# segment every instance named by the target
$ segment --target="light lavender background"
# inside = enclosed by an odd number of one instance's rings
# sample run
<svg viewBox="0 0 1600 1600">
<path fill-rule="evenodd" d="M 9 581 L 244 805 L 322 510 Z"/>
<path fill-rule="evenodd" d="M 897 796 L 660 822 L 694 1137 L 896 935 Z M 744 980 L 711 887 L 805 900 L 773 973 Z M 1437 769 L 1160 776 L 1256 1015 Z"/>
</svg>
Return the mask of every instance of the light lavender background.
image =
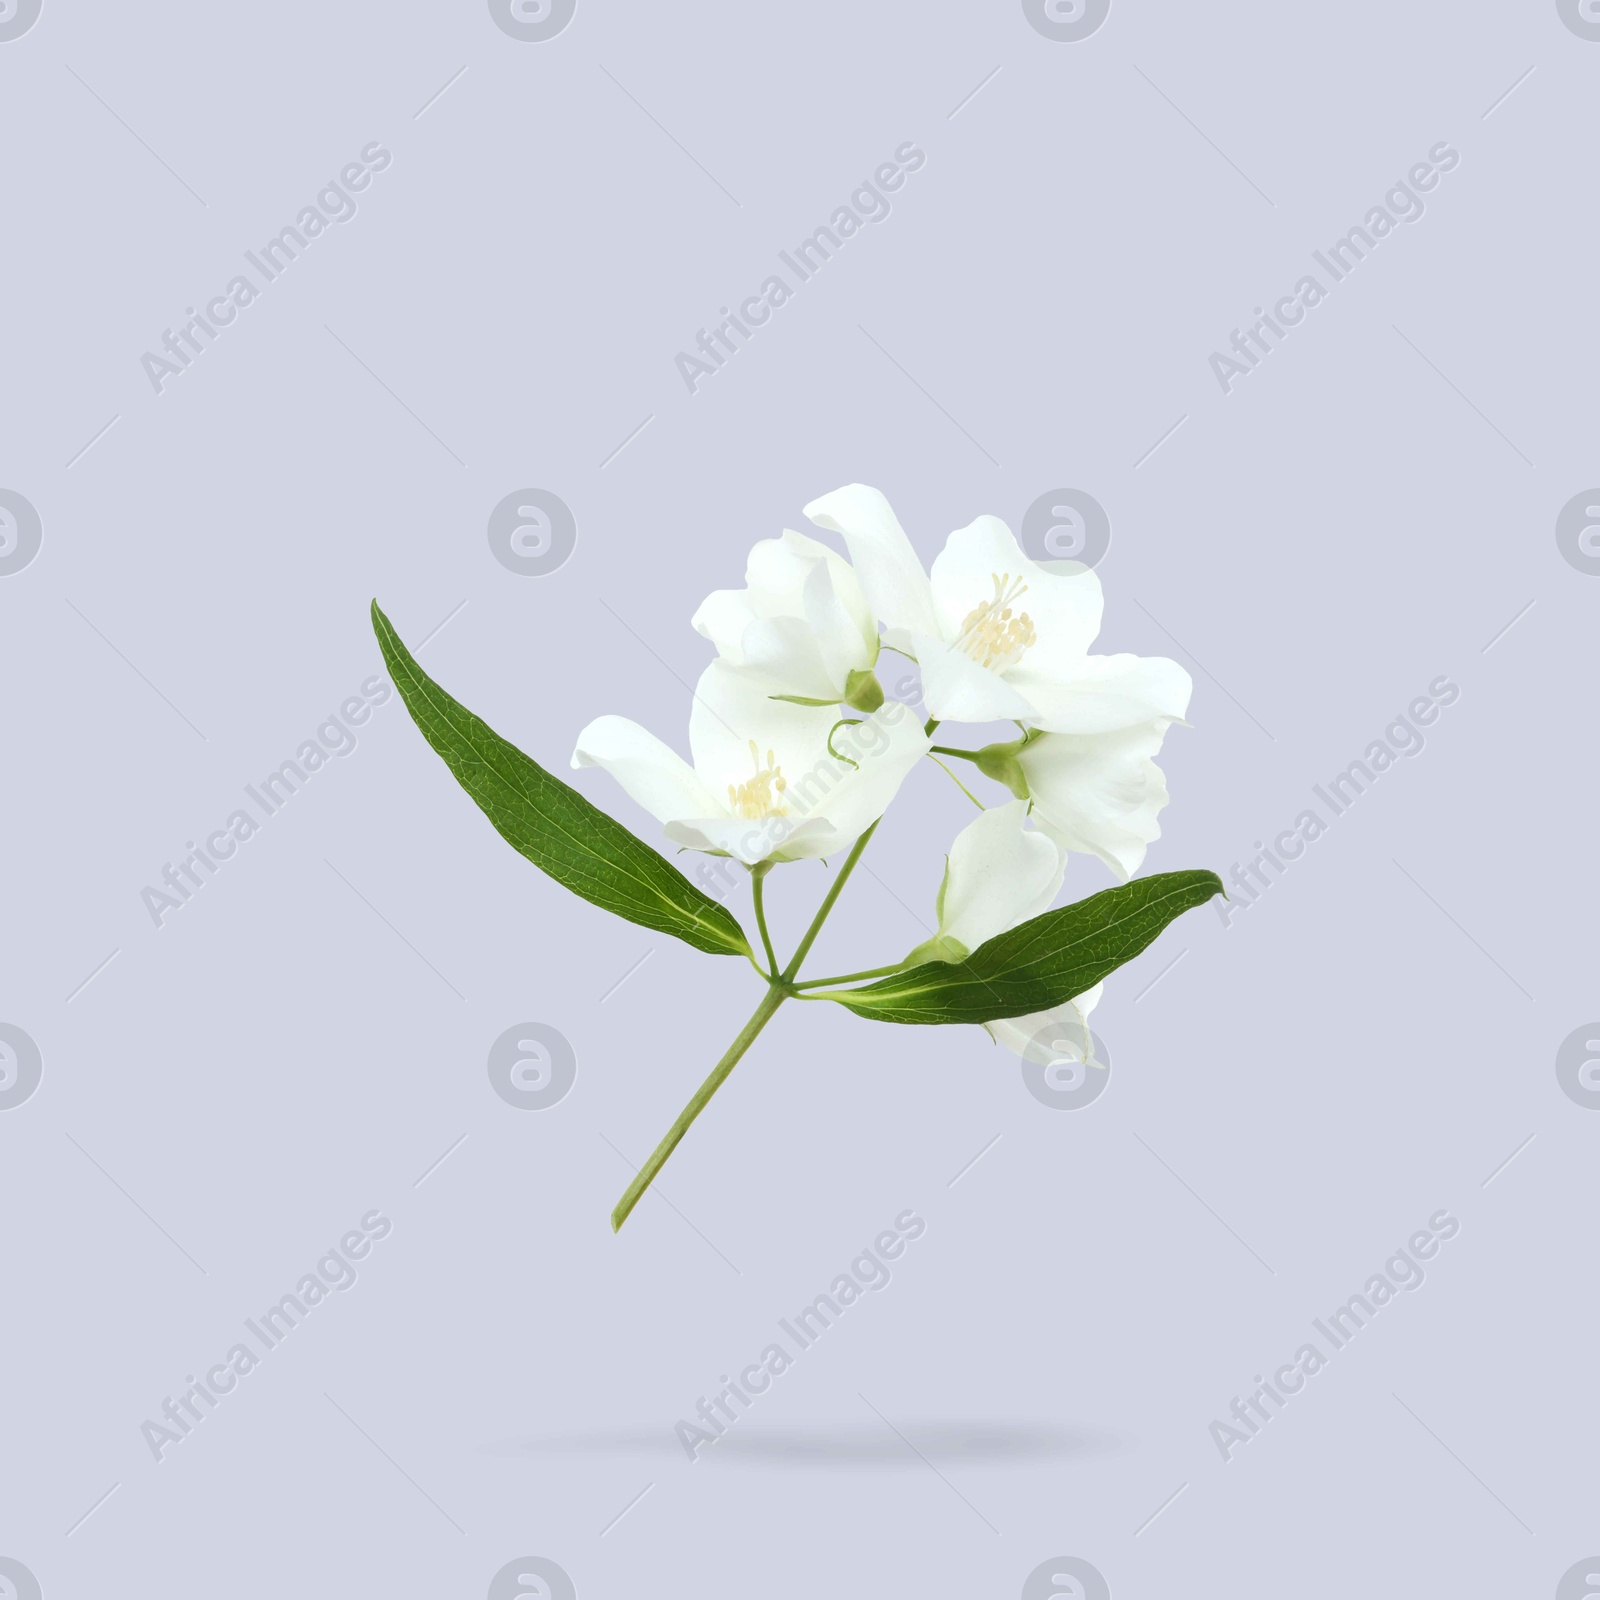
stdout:
<svg viewBox="0 0 1600 1600">
<path fill-rule="evenodd" d="M 1092 38 L 1051 42 L 1018 6 L 579 7 L 557 38 L 519 43 L 484 7 L 87 8 L 46 0 L 38 22 L 0 48 L 5 386 L 0 483 L 38 508 L 43 550 L 0 584 L 6 806 L 1 1018 L 38 1042 L 43 1084 L 0 1120 L 1 1555 L 26 1565 L 47 1595 L 478 1595 L 516 1557 L 557 1561 L 583 1596 L 1013 1595 L 1051 1557 L 1090 1561 L 1117 1595 L 1550 1594 L 1596 1550 L 1592 1113 L 1557 1085 L 1557 1046 L 1595 1017 L 1593 633 L 1600 582 L 1560 556 L 1556 514 L 1595 482 L 1593 116 L 1600 50 L 1542 0 L 1511 8 L 1116 5 Z M 1196 675 L 1193 727 L 1168 736 L 1169 808 L 1151 870 L 1245 862 L 1442 673 L 1460 700 L 1233 925 L 1197 911 L 1112 982 L 1096 1024 L 1116 1060 L 1108 1092 L 1081 1113 L 1045 1109 L 977 1030 L 877 1030 L 830 1007 L 786 1007 L 617 1239 L 608 1208 L 756 999 L 753 976 L 577 903 L 506 850 L 394 702 L 159 930 L 139 893 L 380 667 L 365 608 L 378 597 L 454 693 L 558 770 L 582 722 L 615 709 L 678 739 L 706 649 L 687 617 L 811 497 L 853 479 L 883 487 L 927 558 L 954 526 L 1075 486 L 1111 515 L 1104 648 L 1177 655 Z M 868 856 L 810 970 L 873 964 L 921 939 L 963 799 L 929 766 Z M 672 1427 L 908 1207 L 928 1232 L 726 1438 L 690 1465 Z M 373 1207 L 395 1227 L 336 1295 L 158 1465 L 139 1427 Z M 1441 1207 L 1461 1234 L 1275 1421 L 1224 1465 L 1206 1430 Z M 139 360 L 374 139 L 394 155 L 359 204 L 157 397 Z M 927 163 L 755 339 L 691 397 L 673 358 L 909 139 Z M 1224 396 L 1206 361 L 1443 139 L 1461 164 L 1285 344 Z M 490 554 L 488 512 L 524 486 L 559 494 L 577 517 L 576 552 L 551 576 L 515 576 Z M 513 1110 L 489 1086 L 490 1042 L 532 1020 L 572 1041 L 578 1083 L 553 1110 Z M 796 866 L 770 886 L 790 944 L 826 879 Z M 656 837 L 599 773 L 583 789 Z"/>
</svg>

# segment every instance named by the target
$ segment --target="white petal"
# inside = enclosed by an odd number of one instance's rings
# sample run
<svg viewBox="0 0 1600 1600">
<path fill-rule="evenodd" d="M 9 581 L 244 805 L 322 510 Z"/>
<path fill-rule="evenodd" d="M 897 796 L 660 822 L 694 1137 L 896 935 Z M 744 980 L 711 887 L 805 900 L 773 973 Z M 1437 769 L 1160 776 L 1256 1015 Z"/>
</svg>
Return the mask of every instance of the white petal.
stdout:
<svg viewBox="0 0 1600 1600">
<path fill-rule="evenodd" d="M 945 639 L 953 641 L 960 637 L 967 618 L 981 603 L 995 599 L 994 578 L 1007 578 L 1026 589 L 1010 605 L 1014 613 L 1028 613 L 1038 639 L 1022 659 L 1075 660 L 1083 656 L 1099 631 L 1103 602 L 1099 581 L 1093 570 L 1079 566 L 1068 576 L 1048 571 L 1028 558 L 1005 523 L 994 516 L 983 516 L 951 534 L 931 570 L 931 588 Z"/>
<path fill-rule="evenodd" d="M 1186 716 L 1192 691 L 1192 679 L 1185 669 L 1170 659 L 1123 654 L 1085 657 L 1077 663 L 1051 673 L 1036 668 L 1031 651 L 1008 676 L 1012 685 L 1032 703 L 1036 711 L 1029 721 L 1048 731 L 1077 734 L 1096 734 L 1128 728 L 1157 719 L 1181 720 Z"/>
<path fill-rule="evenodd" d="M 744 590 L 721 590 L 709 595 L 692 620 L 692 626 L 715 644 L 719 652 L 736 665 L 743 665 L 738 655 L 743 628 L 750 619 L 780 615 L 801 615 L 799 596 L 814 560 L 829 555 L 840 559 L 817 540 L 787 532 L 780 538 L 757 541 L 747 559 Z"/>
<path fill-rule="evenodd" d="M 821 497 L 804 507 L 805 515 L 819 526 L 842 535 L 870 605 L 886 627 L 935 636 L 939 635 L 928 579 L 907 537 L 881 491 L 855 483 Z"/>
<path fill-rule="evenodd" d="M 614 776 L 631 798 L 663 823 L 689 817 L 712 817 L 726 814 L 726 806 L 719 803 L 684 759 L 654 735 L 629 719 L 609 714 L 594 720 L 580 732 L 571 762 L 573 768 L 599 766 Z"/>
<path fill-rule="evenodd" d="M 850 670 L 871 666 L 877 654 L 876 625 L 854 573 L 837 553 L 806 535 L 786 530 L 781 539 L 760 541 L 753 548 L 747 565 L 745 590 L 720 590 L 707 597 L 692 619 L 695 629 L 714 643 L 723 659 L 760 677 L 770 693 L 836 700 L 843 695 Z"/>
<path fill-rule="evenodd" d="M 995 1040 L 1026 1060 L 1042 1066 L 1063 1058 L 1081 1062 L 1092 1057 L 1092 1035 L 1089 1030 L 1088 1017 L 1104 991 L 1101 982 L 1065 1005 L 1051 1010 L 985 1024 Z"/>
<path fill-rule="evenodd" d="M 820 838 L 828 841 L 831 849 L 832 831 L 824 820 L 798 821 L 790 816 L 754 820 L 739 818 L 713 818 L 676 821 L 668 824 L 665 831 L 670 841 L 687 848 L 728 855 L 750 866 L 769 859 L 785 860 L 798 858 L 792 851 L 807 853 L 805 847 Z M 813 850 L 809 854 L 823 854 L 823 850 Z"/>
<path fill-rule="evenodd" d="M 1061 887 L 1067 854 L 1049 837 L 1025 827 L 1028 802 L 1017 800 L 985 811 L 958 834 L 950 849 L 938 931 L 972 949 L 1047 910 Z"/>
<path fill-rule="evenodd" d="M 1095 854 L 1126 881 L 1142 866 L 1148 844 L 1160 836 L 1157 814 L 1169 802 L 1165 779 L 1152 758 L 1159 751 L 1168 722 L 1162 721 L 1100 735 L 1046 734 L 1026 746 L 1018 757 L 1029 787 L 1036 821 L 1066 849 Z"/>
<path fill-rule="evenodd" d="M 931 715 L 942 721 L 979 722 L 1031 719 L 1035 707 L 1005 678 L 982 667 L 957 648 L 932 637 L 918 636 L 912 641 L 921 670 L 924 701 Z"/>
<path fill-rule="evenodd" d="M 805 625 L 830 682 L 837 684 L 842 694 L 852 671 L 868 669 L 875 664 L 879 651 L 878 633 L 854 572 L 836 556 L 832 562 L 815 561 L 802 593 Z"/>
<path fill-rule="evenodd" d="M 805 707 L 773 699 L 766 683 L 719 660 L 707 667 L 696 685 L 689 721 L 689 740 L 696 772 L 705 785 L 721 799 L 716 814 L 729 812 L 728 787 L 742 785 L 769 766 L 768 752 L 786 780 L 813 764 L 839 714 L 836 706 Z"/>
<path fill-rule="evenodd" d="M 721 814 L 734 810 L 726 794 L 775 764 L 784 786 L 773 780 L 768 793 L 775 815 L 747 820 L 730 847 L 723 831 L 701 829 L 702 834 L 741 859 L 798 859 L 828 855 L 849 844 L 885 810 L 901 783 L 931 743 L 913 710 L 892 700 L 857 725 L 841 725 L 838 707 L 804 707 L 769 699 L 761 685 L 723 662 L 714 662 L 700 678 L 690 716 L 690 741 L 697 772 L 707 787 L 722 796 Z M 841 756 L 830 753 L 827 740 L 834 729 L 834 748 Z"/>
<path fill-rule="evenodd" d="M 779 852 L 785 860 L 827 855 L 849 845 L 888 808 L 903 781 L 932 744 L 914 710 L 898 702 L 889 701 L 857 725 L 838 728 L 833 748 L 857 763 L 855 767 L 830 755 L 823 743 L 814 761 L 791 776 L 786 795 L 790 817 L 806 820 L 823 819 L 828 826 L 828 834 L 797 834 Z"/>
</svg>

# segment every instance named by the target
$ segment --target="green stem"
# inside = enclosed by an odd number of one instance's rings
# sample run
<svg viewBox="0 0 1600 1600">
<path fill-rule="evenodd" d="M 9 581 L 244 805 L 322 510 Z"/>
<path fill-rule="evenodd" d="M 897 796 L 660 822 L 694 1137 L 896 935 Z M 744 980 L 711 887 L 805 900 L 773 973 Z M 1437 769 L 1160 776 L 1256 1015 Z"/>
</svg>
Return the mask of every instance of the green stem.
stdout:
<svg viewBox="0 0 1600 1600">
<path fill-rule="evenodd" d="M 944 746 L 932 745 L 929 752 L 938 755 L 944 755 L 974 761 L 978 758 L 979 752 Z"/>
<path fill-rule="evenodd" d="M 611 1215 L 613 1230 L 617 1232 L 705 1106 L 785 999 L 798 992 L 793 979 L 881 820 L 880 816 L 859 836 L 790 962 L 781 974 L 769 980 L 768 991 L 750 1018 L 630 1184 Z M 761 876 L 755 878 L 756 910 L 769 957 L 773 954 L 760 908 Z M 939 723 L 930 718 L 923 731 L 930 735 Z"/>
<path fill-rule="evenodd" d="M 904 962 L 878 968 L 829 978 L 812 979 L 794 983 L 790 986 L 797 991 L 887 976 L 903 970 Z"/>
<path fill-rule="evenodd" d="M 779 967 L 764 913 L 764 883 L 768 867 L 768 863 L 763 863 L 752 869 L 754 911 L 768 963 L 767 977 L 771 980 L 777 978 Z"/>
<path fill-rule="evenodd" d="M 930 753 L 929 758 L 946 773 L 966 797 L 981 811 L 986 809 L 983 804 L 956 776 L 954 772 L 935 756 Z"/>
<path fill-rule="evenodd" d="M 781 981 L 786 984 L 792 983 L 805 956 L 811 947 L 877 827 L 881 821 L 881 816 L 859 836 L 796 950 L 788 966 L 781 975 Z"/>
<path fill-rule="evenodd" d="M 880 815 L 857 839 L 833 884 L 780 980 L 787 985 L 792 985 L 802 962 L 882 819 Z M 939 725 L 938 719 L 929 718 L 924 727 L 924 734 L 930 736 Z"/>
<path fill-rule="evenodd" d="M 643 1194 L 708 1102 L 779 1007 L 790 996 L 787 989 L 772 984 L 755 1011 L 629 1185 L 611 1215 L 613 1231 L 618 1231 Z"/>
</svg>

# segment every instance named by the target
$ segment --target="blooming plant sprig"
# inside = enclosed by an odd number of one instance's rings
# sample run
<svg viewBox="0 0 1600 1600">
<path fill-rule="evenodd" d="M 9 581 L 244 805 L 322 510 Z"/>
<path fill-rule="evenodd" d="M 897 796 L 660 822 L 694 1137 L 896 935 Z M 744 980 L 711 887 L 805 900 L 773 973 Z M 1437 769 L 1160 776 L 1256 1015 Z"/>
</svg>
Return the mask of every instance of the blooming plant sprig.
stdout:
<svg viewBox="0 0 1600 1600">
<path fill-rule="evenodd" d="M 601 715 L 580 732 L 570 765 L 605 769 L 678 847 L 733 858 L 749 871 L 760 956 L 733 915 L 648 845 L 488 727 L 423 673 L 375 601 L 372 621 L 394 681 L 422 733 L 507 842 L 561 884 L 608 911 L 708 952 L 747 958 L 766 986 L 759 1004 L 612 1211 L 617 1229 L 724 1080 L 783 1003 L 792 998 L 840 1004 L 867 1020 L 914 1025 L 979 1024 L 1023 1057 L 1094 1062 L 1087 1018 L 1109 973 L 1145 949 L 1174 918 L 1223 890 L 1211 871 L 1177 871 L 1135 879 L 1169 796 L 1155 759 L 1168 727 L 1186 717 L 1192 685 L 1185 670 L 1167 659 L 1090 654 L 1103 612 L 1098 576 L 1077 563 L 1034 564 L 1000 520 L 986 516 L 953 533 L 926 573 L 882 493 L 852 484 L 805 507 L 816 526 L 842 536 L 849 556 L 793 530 L 752 548 L 743 589 L 711 593 L 692 621 L 718 652 L 695 687 L 688 724 L 689 760 L 630 719 Z M 903 781 L 924 759 L 964 762 L 1005 790 L 990 807 L 961 784 L 980 812 L 951 844 L 936 904 L 938 931 L 906 954 L 865 972 L 802 980 L 800 968 Z M 807 931 L 785 963 L 776 955 L 765 915 L 765 881 L 775 865 L 847 852 Z M 1077 903 L 1052 909 L 1072 851 L 1098 856 L 1123 882 Z M 885 696 L 876 668 L 886 647 L 918 662 L 929 720 Z M 1019 737 L 973 749 L 933 741 L 941 723 L 1015 720 Z"/>
</svg>

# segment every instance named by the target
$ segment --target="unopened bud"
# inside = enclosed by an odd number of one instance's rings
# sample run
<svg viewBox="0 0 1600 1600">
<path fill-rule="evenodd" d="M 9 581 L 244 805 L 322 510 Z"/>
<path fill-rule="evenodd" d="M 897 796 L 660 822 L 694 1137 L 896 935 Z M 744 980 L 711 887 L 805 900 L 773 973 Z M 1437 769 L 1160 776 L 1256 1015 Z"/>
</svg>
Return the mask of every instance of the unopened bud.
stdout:
<svg viewBox="0 0 1600 1600">
<path fill-rule="evenodd" d="M 1027 740 L 1023 739 L 1006 743 L 991 744 L 978 751 L 974 759 L 977 766 L 985 775 L 1007 787 L 1017 799 L 1030 799 L 1029 788 L 1018 756 Z"/>
<path fill-rule="evenodd" d="M 847 676 L 844 703 L 857 710 L 867 714 L 877 711 L 885 702 L 884 691 L 872 669 L 852 669 Z"/>
</svg>

